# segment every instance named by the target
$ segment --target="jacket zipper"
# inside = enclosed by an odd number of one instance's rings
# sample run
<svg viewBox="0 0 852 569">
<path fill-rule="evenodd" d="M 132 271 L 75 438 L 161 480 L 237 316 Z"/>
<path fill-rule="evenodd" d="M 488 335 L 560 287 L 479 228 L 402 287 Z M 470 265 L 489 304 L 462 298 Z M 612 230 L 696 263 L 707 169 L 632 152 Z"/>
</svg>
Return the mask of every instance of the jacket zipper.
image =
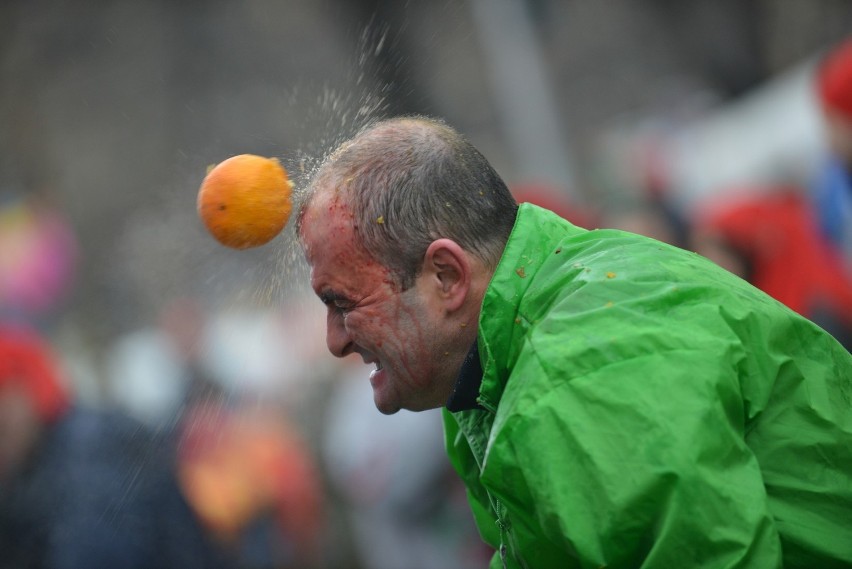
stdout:
<svg viewBox="0 0 852 569">
<path fill-rule="evenodd" d="M 500 530 L 501 540 L 499 551 L 503 568 L 507 569 L 508 550 L 507 541 L 516 560 L 522 569 L 528 569 L 528 566 L 521 555 L 514 533 L 511 529 L 511 523 L 503 519 L 500 499 L 495 497 L 495 510 L 497 518 L 496 522 Z"/>
<path fill-rule="evenodd" d="M 501 504 L 499 498 L 493 497 L 494 502 L 493 506 L 496 514 L 496 523 L 500 531 L 501 541 L 499 552 L 503 568 L 507 569 L 508 550 L 506 542 L 509 541 L 512 549 L 518 562 L 522 569 L 528 569 L 528 566 L 521 556 L 514 534 L 511 530 L 511 523 L 504 520 L 501 511 Z M 477 403 L 492 414 L 496 414 L 496 408 L 481 396 L 477 398 Z M 491 498 L 491 492 L 487 493 Z"/>
</svg>

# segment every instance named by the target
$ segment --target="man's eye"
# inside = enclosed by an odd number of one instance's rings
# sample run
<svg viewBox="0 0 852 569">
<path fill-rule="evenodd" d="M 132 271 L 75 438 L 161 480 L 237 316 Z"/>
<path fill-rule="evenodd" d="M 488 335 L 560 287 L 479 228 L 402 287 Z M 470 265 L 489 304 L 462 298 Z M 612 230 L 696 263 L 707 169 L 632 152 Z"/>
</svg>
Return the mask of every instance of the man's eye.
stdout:
<svg viewBox="0 0 852 569">
<path fill-rule="evenodd" d="M 352 308 L 352 303 L 345 299 L 340 299 L 334 298 L 326 297 L 321 299 L 326 306 L 333 308 L 337 312 L 344 314 Z"/>
</svg>

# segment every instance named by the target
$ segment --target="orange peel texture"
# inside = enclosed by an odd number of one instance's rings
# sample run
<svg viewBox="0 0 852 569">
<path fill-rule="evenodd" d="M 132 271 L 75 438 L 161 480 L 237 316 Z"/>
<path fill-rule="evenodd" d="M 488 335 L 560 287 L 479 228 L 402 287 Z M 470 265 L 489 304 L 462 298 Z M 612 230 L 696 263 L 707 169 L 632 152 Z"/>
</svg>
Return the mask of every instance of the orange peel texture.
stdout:
<svg viewBox="0 0 852 569">
<path fill-rule="evenodd" d="M 198 214 L 207 229 L 215 239 L 225 246 L 236 249 L 246 249 L 266 244 L 279 234 L 288 222 L 292 209 L 292 184 L 284 168 L 277 159 L 242 153 L 227 159 L 209 170 L 200 187 L 197 199 Z"/>
</svg>

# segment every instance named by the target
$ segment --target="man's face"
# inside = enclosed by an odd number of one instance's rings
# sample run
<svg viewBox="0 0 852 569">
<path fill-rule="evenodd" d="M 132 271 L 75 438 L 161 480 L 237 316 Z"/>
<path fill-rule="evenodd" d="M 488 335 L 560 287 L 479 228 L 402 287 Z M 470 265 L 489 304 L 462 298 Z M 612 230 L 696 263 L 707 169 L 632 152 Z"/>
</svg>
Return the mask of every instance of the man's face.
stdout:
<svg viewBox="0 0 852 569">
<path fill-rule="evenodd" d="M 337 195 L 326 192 L 317 195 L 303 217 L 301 237 L 307 261 L 311 268 L 311 287 L 327 307 L 327 345 L 332 354 L 340 358 L 356 352 L 367 363 L 377 367 L 370 376 L 376 406 L 382 413 L 391 414 L 402 408 L 416 411 L 444 406 L 448 397 L 445 386 L 451 370 L 443 362 L 441 311 L 431 303 L 428 285 L 421 276 L 408 291 L 400 292 L 389 271 L 369 255 L 356 241 L 351 210 Z"/>
</svg>

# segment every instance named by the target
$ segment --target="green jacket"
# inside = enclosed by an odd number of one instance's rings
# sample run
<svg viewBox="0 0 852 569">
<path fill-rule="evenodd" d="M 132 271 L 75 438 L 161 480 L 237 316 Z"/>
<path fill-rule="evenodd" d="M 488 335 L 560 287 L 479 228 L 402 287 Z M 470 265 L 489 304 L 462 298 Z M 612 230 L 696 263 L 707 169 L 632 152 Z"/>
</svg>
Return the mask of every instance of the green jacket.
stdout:
<svg viewBox="0 0 852 569">
<path fill-rule="evenodd" d="M 758 290 L 699 256 L 641 236 L 613 230 L 585 231 L 534 205 L 522 205 L 511 237 L 483 301 L 478 340 L 483 376 L 478 401 L 484 409 L 444 413 L 448 453 L 464 482 L 482 538 L 497 549 L 491 567 L 566 568 L 570 567 L 691 568 L 852 567 L 852 356 L 831 336 Z"/>
</svg>

